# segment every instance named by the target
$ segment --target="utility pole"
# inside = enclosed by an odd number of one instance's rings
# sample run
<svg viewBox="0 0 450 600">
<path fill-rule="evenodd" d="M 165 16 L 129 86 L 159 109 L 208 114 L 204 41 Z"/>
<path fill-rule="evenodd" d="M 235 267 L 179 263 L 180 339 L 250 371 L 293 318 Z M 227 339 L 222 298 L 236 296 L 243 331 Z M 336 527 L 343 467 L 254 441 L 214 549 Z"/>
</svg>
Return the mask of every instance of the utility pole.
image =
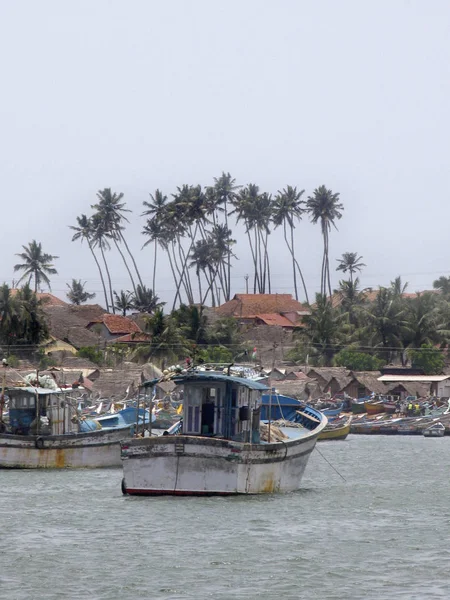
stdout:
<svg viewBox="0 0 450 600">
<path fill-rule="evenodd" d="M 244 277 L 246 284 L 246 294 L 248 294 L 248 284 L 249 276 L 248 274 L 244 276 Z"/>
</svg>

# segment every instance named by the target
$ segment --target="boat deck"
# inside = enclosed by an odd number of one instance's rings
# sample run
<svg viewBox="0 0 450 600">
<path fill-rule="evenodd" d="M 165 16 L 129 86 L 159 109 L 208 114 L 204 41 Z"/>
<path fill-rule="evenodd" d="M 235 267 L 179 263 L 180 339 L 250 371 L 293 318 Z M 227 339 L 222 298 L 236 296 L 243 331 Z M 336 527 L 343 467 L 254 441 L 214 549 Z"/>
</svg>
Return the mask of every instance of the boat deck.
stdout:
<svg viewBox="0 0 450 600">
<path fill-rule="evenodd" d="M 285 435 L 291 440 L 298 439 L 307 435 L 311 433 L 311 431 L 304 427 L 299 424 L 295 424 L 294 426 L 281 426 L 276 424 L 272 422 L 272 425 Z M 261 423 L 268 424 L 268 421 L 262 419 Z M 269 443 L 265 441 L 261 441 L 262 444 Z"/>
</svg>

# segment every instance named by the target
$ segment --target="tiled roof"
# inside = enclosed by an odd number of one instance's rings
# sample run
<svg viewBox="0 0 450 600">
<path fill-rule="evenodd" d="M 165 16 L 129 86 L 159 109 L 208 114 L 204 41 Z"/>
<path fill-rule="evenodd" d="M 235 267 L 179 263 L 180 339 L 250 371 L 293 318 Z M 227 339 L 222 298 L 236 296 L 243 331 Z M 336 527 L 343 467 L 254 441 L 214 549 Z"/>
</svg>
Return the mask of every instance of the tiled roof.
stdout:
<svg viewBox="0 0 450 600">
<path fill-rule="evenodd" d="M 270 313 L 268 314 L 257 314 L 255 318 L 262 320 L 266 325 L 286 327 L 292 328 L 296 325 L 286 317 L 277 313 Z"/>
<path fill-rule="evenodd" d="M 39 300 L 42 300 L 43 306 L 68 306 L 68 303 L 64 301 L 50 293 L 42 293 L 38 292 L 36 295 Z M 16 288 L 11 288 L 10 292 L 14 297 L 19 290 Z"/>
<path fill-rule="evenodd" d="M 141 332 L 135 332 L 137 333 L 132 333 L 121 336 L 113 340 L 114 343 L 131 343 L 146 342 L 150 342 L 151 336 L 148 334 Z"/>
<path fill-rule="evenodd" d="M 135 322 L 128 318 L 120 315 L 114 315 L 106 313 L 101 316 L 101 317 L 91 321 L 89 325 L 96 323 L 103 323 L 108 330 L 112 334 L 122 334 L 141 333 L 141 329 L 139 327 Z"/>
<path fill-rule="evenodd" d="M 306 311 L 305 307 L 299 302 L 293 298 L 291 294 L 236 294 L 233 299 L 227 302 L 216 309 L 217 314 L 221 316 L 228 316 L 246 318 L 254 318 L 260 314 L 265 314 L 295 312 L 299 311 L 304 312 Z"/>
</svg>

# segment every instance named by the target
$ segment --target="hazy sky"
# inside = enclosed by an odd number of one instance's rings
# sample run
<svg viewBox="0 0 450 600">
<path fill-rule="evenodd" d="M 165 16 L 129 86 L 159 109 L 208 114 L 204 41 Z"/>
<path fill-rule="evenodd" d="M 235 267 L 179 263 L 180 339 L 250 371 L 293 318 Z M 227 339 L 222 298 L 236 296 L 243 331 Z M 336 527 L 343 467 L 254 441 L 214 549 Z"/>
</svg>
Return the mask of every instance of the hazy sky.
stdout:
<svg viewBox="0 0 450 600">
<path fill-rule="evenodd" d="M 450 2 L 446 0 L 109 0 L 0 0 L 1 93 L 0 98 L 0 178 L 3 200 L 0 282 L 14 280 L 15 253 L 35 238 L 47 252 L 61 256 L 55 263 L 60 275 L 51 279 L 53 292 L 64 298 L 71 278 L 82 279 L 102 303 L 100 280 L 88 249 L 71 241 L 70 226 L 82 212 L 89 214 L 97 190 L 107 187 L 124 192 L 127 205 L 133 212 L 127 234 L 147 283 L 151 284 L 152 248 L 142 251 L 142 202 L 158 187 L 169 196 L 182 183 L 209 185 L 225 169 L 241 184 L 257 183 L 261 189 L 273 193 L 290 183 L 306 190 L 305 197 L 322 183 L 340 194 L 346 211 L 330 239 L 332 265 L 344 251 L 357 251 L 368 265 L 361 276 L 363 286 L 386 284 L 400 273 L 410 283 L 410 291 L 429 288 L 436 277 L 450 274 L 449 226 L 450 208 Z M 297 229 L 297 247 L 310 293 L 320 290 L 321 229 L 304 220 Z M 290 265 L 278 233 L 270 239 L 275 292 L 292 292 Z M 233 292 L 245 292 L 244 274 L 252 272 L 248 249 L 242 232 L 236 231 L 238 260 L 233 271 Z M 111 258 L 114 289 L 131 288 L 118 256 Z M 162 266 L 158 275 L 158 295 L 168 300 L 174 287 L 168 270 Z M 335 287 L 340 276 L 333 271 Z"/>
</svg>

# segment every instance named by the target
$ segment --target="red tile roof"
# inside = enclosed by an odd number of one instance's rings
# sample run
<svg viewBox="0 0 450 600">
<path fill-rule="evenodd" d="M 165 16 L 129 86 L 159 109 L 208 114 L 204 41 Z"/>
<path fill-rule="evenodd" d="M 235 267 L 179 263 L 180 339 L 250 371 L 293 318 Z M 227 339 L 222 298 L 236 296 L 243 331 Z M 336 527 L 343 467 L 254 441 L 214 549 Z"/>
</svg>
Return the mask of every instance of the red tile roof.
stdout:
<svg viewBox="0 0 450 600">
<path fill-rule="evenodd" d="M 130 343 L 147 342 L 147 343 L 151 341 L 151 336 L 148 334 L 142 332 L 140 333 L 133 333 L 124 335 L 114 339 L 114 343 Z"/>
<path fill-rule="evenodd" d="M 43 293 L 37 292 L 37 298 L 43 301 L 44 306 L 68 306 L 68 304 L 59 298 L 50 293 Z M 11 288 L 10 292 L 14 297 L 19 290 L 16 288 Z"/>
<path fill-rule="evenodd" d="M 291 294 L 236 294 L 233 299 L 225 303 L 216 309 L 216 313 L 222 316 L 228 316 L 246 318 L 254 318 L 260 314 L 266 314 L 296 312 L 305 312 L 306 310 L 304 306 L 293 298 Z"/>
<path fill-rule="evenodd" d="M 107 313 L 101 317 L 90 322 L 88 326 L 95 323 L 103 323 L 108 330 L 112 334 L 124 334 L 141 333 L 141 330 L 137 324 L 133 321 L 127 317 L 119 315 L 114 315 Z"/>
<path fill-rule="evenodd" d="M 268 314 L 260 314 L 256 315 L 256 318 L 263 321 L 267 325 L 275 326 L 288 327 L 292 328 L 295 327 L 295 324 L 283 315 L 276 313 L 270 313 Z"/>
</svg>

